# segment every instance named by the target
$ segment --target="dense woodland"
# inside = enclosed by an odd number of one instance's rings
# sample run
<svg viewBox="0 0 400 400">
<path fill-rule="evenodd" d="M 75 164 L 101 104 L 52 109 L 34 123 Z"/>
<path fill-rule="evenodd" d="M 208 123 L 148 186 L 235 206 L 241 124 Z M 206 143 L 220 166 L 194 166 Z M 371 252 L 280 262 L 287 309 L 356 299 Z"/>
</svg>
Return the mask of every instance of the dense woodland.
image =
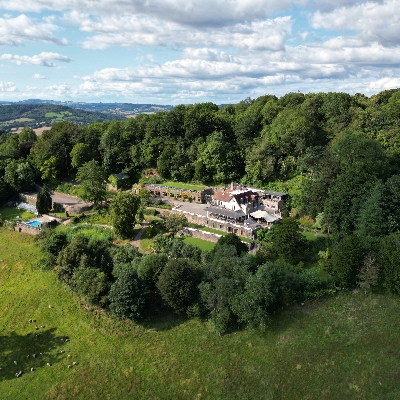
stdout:
<svg viewBox="0 0 400 400">
<path fill-rule="evenodd" d="M 98 122 L 110 121 L 116 119 L 123 119 L 123 116 L 102 111 L 93 110 L 89 112 L 81 109 L 75 109 L 65 106 L 60 105 L 38 104 L 8 104 L 4 105 L 0 105 L 0 128 L 3 130 L 9 130 L 13 128 L 27 127 L 36 128 L 44 126 L 52 126 L 53 124 L 62 120 L 68 121 L 78 125 L 87 125 Z"/>
<path fill-rule="evenodd" d="M 125 172 L 130 175 L 132 183 L 139 181 L 147 170 L 156 169 L 158 176 L 146 179 L 156 182 L 164 179 L 220 185 L 235 181 L 256 187 L 287 191 L 290 196 L 287 213 L 291 215 L 275 228 L 258 236 L 263 245 L 255 258 L 243 253 L 236 243 L 221 243 L 213 253 L 201 254 L 191 247 L 175 251 L 174 239 L 163 245 L 161 237 L 158 243 L 159 254 L 140 257 L 132 254 L 117 256 L 126 261 L 116 262 L 113 250 L 107 245 L 100 261 L 101 251 L 93 251 L 94 242 L 82 237 L 44 237 L 48 258 L 45 264 L 57 264 L 59 278 L 91 302 L 109 307 L 117 315 L 140 320 L 146 302 L 156 303 L 157 295 L 167 305 L 180 312 L 209 316 L 219 333 L 240 325 L 264 325 L 270 313 L 286 304 L 357 285 L 368 291 L 373 286 L 400 295 L 400 234 L 400 90 L 389 90 L 370 97 L 340 93 L 290 93 L 280 98 L 269 95 L 220 108 L 211 103 L 175 107 L 172 111 L 140 116 L 129 120 L 98 123 L 83 127 L 67 122 L 58 123 L 38 138 L 28 129 L 17 135 L 3 134 L 0 149 L 0 198 L 3 202 L 19 191 L 30 189 L 35 181 L 53 184 L 58 180 L 76 178 L 80 181 L 94 170 L 106 177 L 113 173 Z M 324 253 L 310 270 L 302 266 L 314 256 L 301 236 L 299 224 L 329 233 L 329 241 Z M 127 299 L 129 293 L 143 293 L 126 306 L 121 299 Z M 320 271 L 330 274 L 328 279 L 321 279 Z M 123 282 L 134 285 L 128 289 Z M 173 282 L 181 282 L 177 288 Z"/>
</svg>

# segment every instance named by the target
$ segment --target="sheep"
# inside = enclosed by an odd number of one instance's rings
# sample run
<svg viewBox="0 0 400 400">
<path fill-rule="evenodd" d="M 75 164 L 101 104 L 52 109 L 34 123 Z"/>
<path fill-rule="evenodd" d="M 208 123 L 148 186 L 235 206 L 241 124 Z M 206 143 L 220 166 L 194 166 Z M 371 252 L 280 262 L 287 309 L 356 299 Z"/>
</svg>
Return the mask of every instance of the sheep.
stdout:
<svg viewBox="0 0 400 400">
<path fill-rule="evenodd" d="M 32 366 L 30 370 L 31 370 L 32 373 L 34 370 L 34 368 Z"/>
<path fill-rule="evenodd" d="M 60 353 L 64 353 L 66 351 L 62 350 L 61 349 Z"/>
<path fill-rule="evenodd" d="M 29 319 L 29 323 L 32 323 L 32 319 Z"/>
<path fill-rule="evenodd" d="M 36 354 L 33 354 L 32 357 L 35 358 L 36 358 Z"/>
<path fill-rule="evenodd" d="M 77 365 L 78 363 L 77 362 L 73 362 L 73 365 Z"/>
<path fill-rule="evenodd" d="M 69 358 L 68 359 L 72 358 L 72 357 L 69 353 L 67 357 Z"/>
<path fill-rule="evenodd" d="M 43 325 L 41 325 L 41 328 L 45 328 L 45 326 Z"/>
<path fill-rule="evenodd" d="M 51 364 L 50 363 L 46 363 L 47 366 L 51 366 Z"/>
<path fill-rule="evenodd" d="M 14 361 L 14 364 L 17 365 L 17 361 Z"/>
<path fill-rule="evenodd" d="M 68 368 L 71 368 L 71 365 L 68 365 Z"/>
</svg>

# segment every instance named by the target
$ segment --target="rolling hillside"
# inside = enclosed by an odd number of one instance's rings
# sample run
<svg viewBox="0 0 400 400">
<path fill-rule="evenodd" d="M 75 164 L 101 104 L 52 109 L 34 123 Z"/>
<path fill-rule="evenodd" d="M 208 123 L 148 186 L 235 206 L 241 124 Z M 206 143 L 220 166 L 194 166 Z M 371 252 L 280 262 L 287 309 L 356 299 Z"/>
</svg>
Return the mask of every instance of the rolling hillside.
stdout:
<svg viewBox="0 0 400 400">
<path fill-rule="evenodd" d="M 109 113 L 86 111 L 78 109 L 73 109 L 65 106 L 55 105 L 31 104 L 13 104 L 11 105 L 0 105 L 0 130 L 8 130 L 23 127 L 39 128 L 43 126 L 50 126 L 59 121 L 66 120 L 79 125 L 86 125 L 98 122 L 102 122 L 126 118 L 123 116 Z"/>
</svg>

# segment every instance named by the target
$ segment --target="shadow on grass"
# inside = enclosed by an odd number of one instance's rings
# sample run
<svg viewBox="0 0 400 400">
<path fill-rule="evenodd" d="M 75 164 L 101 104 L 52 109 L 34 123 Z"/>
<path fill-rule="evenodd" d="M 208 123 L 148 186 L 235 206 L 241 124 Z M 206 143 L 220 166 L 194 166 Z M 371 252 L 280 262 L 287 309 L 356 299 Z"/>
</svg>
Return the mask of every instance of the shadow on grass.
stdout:
<svg viewBox="0 0 400 400">
<path fill-rule="evenodd" d="M 49 368 L 48 363 L 52 365 L 65 356 L 59 350 L 63 342 L 61 341 L 62 337 L 59 337 L 54 334 L 55 328 L 45 330 L 41 329 L 25 335 L 20 335 L 14 332 L 7 336 L 0 336 L 0 369 L 0 382 L 4 380 L 16 378 L 16 373 L 22 371 L 22 375 L 27 373 L 31 373 L 31 367 L 35 370 L 42 368 Z"/>
<path fill-rule="evenodd" d="M 186 314 L 179 314 L 175 313 L 169 309 L 161 309 L 158 313 L 151 316 L 145 319 L 141 324 L 144 328 L 153 330 L 158 331 L 166 331 L 174 328 L 184 323 L 190 319 Z"/>
</svg>

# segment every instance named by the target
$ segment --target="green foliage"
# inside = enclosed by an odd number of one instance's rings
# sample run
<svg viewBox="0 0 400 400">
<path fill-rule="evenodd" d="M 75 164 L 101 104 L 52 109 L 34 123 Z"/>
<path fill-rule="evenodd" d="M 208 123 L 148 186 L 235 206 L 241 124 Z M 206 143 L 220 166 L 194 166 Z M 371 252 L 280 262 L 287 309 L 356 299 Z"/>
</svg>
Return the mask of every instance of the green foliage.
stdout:
<svg viewBox="0 0 400 400">
<path fill-rule="evenodd" d="M 105 173 L 102 167 L 94 159 L 82 165 L 83 166 L 78 169 L 77 178 L 81 185 L 82 189 L 81 196 L 83 200 L 93 202 L 95 206 L 96 206 L 106 198 L 106 194 Z"/>
<path fill-rule="evenodd" d="M 14 190 L 18 192 L 22 191 L 26 191 L 32 188 L 34 184 L 34 172 L 32 168 L 29 163 L 21 159 L 22 160 L 11 160 L 5 168 L 4 176 L 3 178 L 5 183 L 8 183 Z"/>
<path fill-rule="evenodd" d="M 286 261 L 296 264 L 304 258 L 306 247 L 306 241 L 296 220 L 292 217 L 282 218 L 280 223 L 275 225 L 270 228 L 269 237 L 270 249 L 272 253 Z"/>
<path fill-rule="evenodd" d="M 380 267 L 376 260 L 376 256 L 373 252 L 369 252 L 365 257 L 360 272 L 358 276 L 358 280 L 357 284 L 364 289 L 365 295 L 368 289 L 369 291 L 372 286 L 376 286 L 378 284 L 379 276 L 379 269 Z"/>
<path fill-rule="evenodd" d="M 81 167 L 87 162 L 95 158 L 93 149 L 89 144 L 83 143 L 76 143 L 73 147 L 70 153 L 72 167 L 76 168 L 80 168 Z"/>
<path fill-rule="evenodd" d="M 164 268 L 160 274 L 157 284 L 157 288 L 159 289 L 162 299 L 171 307 L 178 312 L 186 311 L 196 300 L 198 296 L 198 291 L 197 287 L 200 281 L 199 274 L 194 265 L 189 259 L 180 258 L 178 259 L 171 259 L 166 263 Z"/>
<path fill-rule="evenodd" d="M 248 253 L 249 250 L 247 245 L 241 241 L 239 237 L 233 233 L 229 233 L 229 234 L 222 236 L 218 239 L 216 247 L 214 249 L 214 253 L 218 250 L 218 246 L 233 246 L 235 249 L 238 256 L 242 255 L 243 254 Z"/>
<path fill-rule="evenodd" d="M 133 233 L 136 216 L 137 211 L 139 206 L 139 198 L 132 194 L 128 192 L 118 192 L 111 202 L 110 209 L 111 218 L 113 226 L 117 235 L 123 238 L 127 238 L 131 237 Z"/>
<path fill-rule="evenodd" d="M 120 274 L 116 281 L 112 285 L 109 294 L 110 309 L 112 313 L 121 318 L 130 319 L 134 321 L 141 321 L 145 315 L 145 303 L 146 299 L 145 296 L 147 287 L 143 280 L 139 278 L 136 272 L 131 268 L 125 268 Z"/>
<path fill-rule="evenodd" d="M 39 214 L 46 214 L 51 210 L 52 206 L 52 200 L 51 195 L 47 186 L 45 184 L 43 188 L 37 195 L 36 206 L 36 208 Z"/>
<path fill-rule="evenodd" d="M 185 216 L 181 214 L 169 214 L 165 221 L 165 227 L 167 231 L 175 233 L 187 226 L 187 220 Z"/>
<path fill-rule="evenodd" d="M 49 159 L 45 160 L 42 166 L 40 167 L 41 177 L 44 181 L 51 183 L 56 181 L 58 173 L 57 166 L 58 162 L 56 157 L 52 155 Z"/>
<path fill-rule="evenodd" d="M 335 280 L 341 287 L 350 288 L 355 287 L 357 280 L 357 276 L 359 275 L 364 257 L 364 250 L 359 237 L 353 234 L 345 237 L 333 248 L 331 257 L 328 261 L 328 272 L 333 276 Z"/>
<path fill-rule="evenodd" d="M 138 266 L 137 272 L 139 277 L 145 281 L 146 281 L 149 286 L 154 289 L 158 281 L 159 277 L 168 261 L 168 256 L 163 253 L 158 254 L 149 254 L 142 257 Z"/>
<path fill-rule="evenodd" d="M 106 274 L 102 271 L 96 268 L 90 267 L 86 267 L 82 265 L 77 269 L 75 270 L 72 278 L 75 283 L 76 292 L 84 297 L 88 304 L 105 306 L 107 302 L 107 295 L 109 291 L 110 287 L 110 282 Z"/>
<path fill-rule="evenodd" d="M 379 250 L 377 260 L 381 268 L 380 279 L 381 284 L 385 289 L 391 293 L 399 295 L 400 293 L 400 270 L 399 266 L 400 252 L 400 234 L 394 233 L 382 239 L 379 244 Z"/>
</svg>

